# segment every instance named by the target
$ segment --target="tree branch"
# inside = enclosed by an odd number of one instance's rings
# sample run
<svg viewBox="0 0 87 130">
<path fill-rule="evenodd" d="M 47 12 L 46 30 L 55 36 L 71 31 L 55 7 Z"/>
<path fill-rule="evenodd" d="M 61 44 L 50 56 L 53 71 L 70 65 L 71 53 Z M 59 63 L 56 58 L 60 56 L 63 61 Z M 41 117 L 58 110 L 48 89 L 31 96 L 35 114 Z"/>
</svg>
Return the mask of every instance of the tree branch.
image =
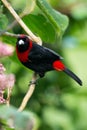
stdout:
<svg viewBox="0 0 87 130">
<path fill-rule="evenodd" d="M 1 0 L 3 3 L 13 16 L 20 25 L 26 32 L 31 38 L 32 40 L 38 43 L 41 43 L 41 39 L 40 38 L 35 36 L 31 31 L 25 24 L 18 15 L 15 11 L 10 4 L 10 3 L 7 2 L 7 0 Z"/>
<path fill-rule="evenodd" d="M 23 12 L 18 16 L 21 18 L 22 18 L 26 15 L 30 14 L 33 10 L 35 6 L 35 1 L 32 1 L 31 7 L 29 9 L 27 4 L 26 7 Z M 6 31 L 7 33 L 8 31 L 8 30 L 12 29 L 15 25 L 16 27 L 17 22 L 16 18 L 11 24 L 7 26 L 6 30 L 1 31 L 0 34 L 0 35 L 4 35 Z"/>
<path fill-rule="evenodd" d="M 10 3 L 7 2 L 7 0 L 1 0 L 3 3 L 13 16 L 20 25 L 30 37 L 32 40 L 41 45 L 42 45 L 42 42 L 40 38 L 35 36 L 31 31 L 24 23 L 14 10 L 10 4 Z M 26 94 L 18 110 L 19 111 L 23 111 L 26 105 L 33 93 L 35 88 L 35 84 L 31 84 L 29 87 L 29 89 Z M 6 35 L 15 36 L 13 37 L 18 37 L 19 33 L 18 35 L 9 33 L 7 32 L 3 33 Z M 35 72 L 32 78 L 32 81 L 36 81 L 37 80 L 37 76 Z"/>
<path fill-rule="evenodd" d="M 30 86 L 29 84 L 29 88 L 24 98 L 23 99 L 23 100 L 18 110 L 19 111 L 23 111 L 23 109 L 24 109 L 26 105 L 33 93 L 35 89 L 35 84 L 31 84 Z M 36 80 L 37 75 L 38 74 L 34 73 L 32 79 L 33 82 L 37 81 Z"/>
</svg>

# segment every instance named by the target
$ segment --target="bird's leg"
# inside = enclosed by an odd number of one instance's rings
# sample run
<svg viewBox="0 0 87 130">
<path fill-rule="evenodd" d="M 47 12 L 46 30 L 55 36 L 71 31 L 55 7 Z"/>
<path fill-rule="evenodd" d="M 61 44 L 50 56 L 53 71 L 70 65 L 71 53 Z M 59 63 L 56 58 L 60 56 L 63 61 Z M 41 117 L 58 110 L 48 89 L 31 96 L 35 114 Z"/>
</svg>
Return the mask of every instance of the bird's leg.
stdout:
<svg viewBox="0 0 87 130">
<path fill-rule="evenodd" d="M 37 82 L 37 78 L 34 82 L 32 79 L 29 83 L 29 86 L 33 84 L 35 84 L 36 86 Z"/>
<path fill-rule="evenodd" d="M 35 84 L 36 85 L 38 80 L 43 77 L 44 77 L 44 72 L 42 73 L 36 73 L 35 71 L 36 76 L 37 74 L 37 79 L 36 80 L 32 80 L 29 82 L 29 86 L 33 84 Z"/>
<path fill-rule="evenodd" d="M 35 84 L 36 86 L 38 79 L 39 81 L 40 76 L 39 78 L 39 75 L 36 76 L 38 76 L 35 80 L 31 80 L 29 83 L 29 86 L 33 84 Z"/>
</svg>

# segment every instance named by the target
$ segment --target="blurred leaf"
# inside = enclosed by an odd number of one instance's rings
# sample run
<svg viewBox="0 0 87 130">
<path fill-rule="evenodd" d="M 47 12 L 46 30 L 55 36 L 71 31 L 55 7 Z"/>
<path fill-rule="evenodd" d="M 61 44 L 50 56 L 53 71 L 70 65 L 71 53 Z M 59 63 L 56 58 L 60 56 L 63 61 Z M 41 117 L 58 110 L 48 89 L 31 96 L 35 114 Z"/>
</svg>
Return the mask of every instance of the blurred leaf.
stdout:
<svg viewBox="0 0 87 130">
<path fill-rule="evenodd" d="M 87 2 L 83 3 L 85 4 L 80 3 L 82 4 L 79 4 L 73 8 L 72 7 L 71 13 L 74 18 L 78 20 L 79 19 L 83 19 L 87 18 Z"/>
<path fill-rule="evenodd" d="M 54 129 L 58 130 L 56 129 L 67 130 L 74 130 L 73 127 L 71 119 L 67 112 L 65 112 L 61 110 L 59 110 L 53 107 L 45 107 L 43 110 L 43 117 L 45 122 Z"/>
<path fill-rule="evenodd" d="M 31 130 L 36 127 L 33 126 L 36 124 L 36 120 L 34 115 L 32 113 L 25 111 L 21 112 L 17 112 L 19 111 L 15 108 L 11 106 L 9 107 L 5 106 L 1 106 L 0 109 L 0 118 L 6 120 L 8 120 L 8 125 L 14 127 L 15 127 L 16 130 L 22 130 L 27 129 Z M 10 130 L 9 128 L 8 130 Z"/>
<path fill-rule="evenodd" d="M 25 7 L 26 3 L 24 0 L 10 0 L 11 4 L 14 9 L 19 10 L 21 9 L 22 11 Z"/>
<path fill-rule="evenodd" d="M 6 29 L 8 22 L 8 20 L 5 15 L 1 13 L 0 16 L 0 31 Z"/>
<path fill-rule="evenodd" d="M 74 94 L 63 94 L 61 98 L 63 103 L 65 107 L 71 110 L 75 109 L 77 106 L 77 104 L 78 100 L 76 95 Z"/>
<path fill-rule="evenodd" d="M 61 37 L 61 36 L 64 32 L 66 29 L 68 25 L 68 17 L 53 9 L 50 5 L 50 4 L 47 3 L 46 0 L 36 0 L 36 2 L 38 6 L 45 15 L 50 22 L 53 26 L 58 34 L 59 37 Z"/>
<path fill-rule="evenodd" d="M 35 3 L 34 5 L 35 1 L 29 0 L 23 1 L 25 0 L 10 0 L 10 2 L 13 8 L 19 12 L 25 14 L 29 14 L 33 9 L 35 5 Z"/>
<path fill-rule="evenodd" d="M 11 128 L 7 125 L 7 121 L 5 119 L 1 119 L 1 116 L 0 119 L 0 130 L 3 130 L 4 127 L 4 130 L 16 130 L 13 128 Z"/>
<path fill-rule="evenodd" d="M 16 130 L 13 128 L 6 128 L 6 130 Z"/>
</svg>

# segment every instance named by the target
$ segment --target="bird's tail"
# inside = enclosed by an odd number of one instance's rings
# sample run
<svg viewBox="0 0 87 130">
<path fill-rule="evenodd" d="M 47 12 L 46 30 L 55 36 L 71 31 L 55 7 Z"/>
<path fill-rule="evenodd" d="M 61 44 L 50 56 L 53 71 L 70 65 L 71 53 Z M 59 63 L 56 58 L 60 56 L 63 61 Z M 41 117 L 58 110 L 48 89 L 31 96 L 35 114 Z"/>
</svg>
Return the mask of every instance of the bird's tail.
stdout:
<svg viewBox="0 0 87 130">
<path fill-rule="evenodd" d="M 82 82 L 79 78 L 79 77 L 76 76 L 72 71 L 67 68 L 66 67 L 63 71 L 76 81 L 78 84 L 82 86 Z"/>
<path fill-rule="evenodd" d="M 82 85 L 82 81 L 79 79 L 80 78 L 76 76 L 72 71 L 65 67 L 65 65 L 59 60 L 57 60 L 53 62 L 53 68 L 58 71 L 63 71 L 76 81 L 79 85 Z"/>
</svg>

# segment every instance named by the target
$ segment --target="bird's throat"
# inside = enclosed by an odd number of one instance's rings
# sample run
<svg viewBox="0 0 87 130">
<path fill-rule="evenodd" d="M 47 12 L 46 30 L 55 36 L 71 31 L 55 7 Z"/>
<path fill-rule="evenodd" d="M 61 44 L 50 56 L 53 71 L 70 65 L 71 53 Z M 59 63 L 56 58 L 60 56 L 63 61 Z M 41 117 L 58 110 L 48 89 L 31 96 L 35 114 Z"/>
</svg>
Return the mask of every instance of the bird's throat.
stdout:
<svg viewBox="0 0 87 130">
<path fill-rule="evenodd" d="M 26 51 L 21 53 L 20 51 L 19 53 L 17 48 L 16 50 L 18 58 L 21 62 L 27 62 L 28 60 L 28 56 L 29 50 Z"/>
</svg>

